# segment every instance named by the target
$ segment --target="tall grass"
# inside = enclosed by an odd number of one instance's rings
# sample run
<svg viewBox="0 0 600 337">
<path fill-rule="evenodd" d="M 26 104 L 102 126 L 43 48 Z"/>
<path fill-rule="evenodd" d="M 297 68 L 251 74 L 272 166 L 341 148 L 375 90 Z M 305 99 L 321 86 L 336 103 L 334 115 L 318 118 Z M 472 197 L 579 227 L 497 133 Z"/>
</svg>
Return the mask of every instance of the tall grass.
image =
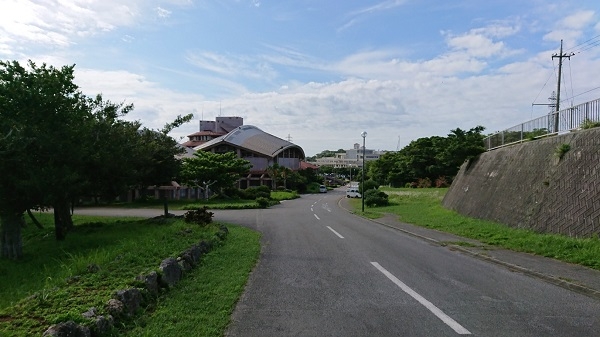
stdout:
<svg viewBox="0 0 600 337">
<path fill-rule="evenodd" d="M 447 232 L 468 238 L 475 239 L 487 244 L 518 251 L 531 253 L 573 263 L 579 264 L 600 270 L 600 241 L 599 237 L 579 239 L 560 235 L 536 233 L 530 230 L 514 228 L 495 222 L 471 218 L 445 208 L 440 203 L 448 189 L 402 189 L 382 188 L 389 196 L 390 206 L 367 208 L 365 216 L 375 218 L 380 217 L 387 213 L 394 214 L 403 222 Z M 354 202 L 354 206 L 358 213 L 361 204 Z"/>
</svg>

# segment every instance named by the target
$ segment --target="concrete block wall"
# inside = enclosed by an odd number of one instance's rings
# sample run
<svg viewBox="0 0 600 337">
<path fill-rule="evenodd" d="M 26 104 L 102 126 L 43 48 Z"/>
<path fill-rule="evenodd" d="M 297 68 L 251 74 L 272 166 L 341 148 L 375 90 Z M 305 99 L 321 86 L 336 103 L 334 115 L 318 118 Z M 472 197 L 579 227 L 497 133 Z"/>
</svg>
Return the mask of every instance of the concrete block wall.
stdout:
<svg viewBox="0 0 600 337">
<path fill-rule="evenodd" d="M 496 221 L 512 227 L 533 229 L 538 232 L 555 233 L 577 237 L 589 237 L 593 235 L 600 235 L 600 128 L 594 128 L 522 143 L 486 152 L 470 162 L 463 164 L 442 203 L 445 207 L 472 217 Z M 571 149 L 560 158 L 556 154 L 556 149 L 563 144 L 569 144 Z"/>
</svg>

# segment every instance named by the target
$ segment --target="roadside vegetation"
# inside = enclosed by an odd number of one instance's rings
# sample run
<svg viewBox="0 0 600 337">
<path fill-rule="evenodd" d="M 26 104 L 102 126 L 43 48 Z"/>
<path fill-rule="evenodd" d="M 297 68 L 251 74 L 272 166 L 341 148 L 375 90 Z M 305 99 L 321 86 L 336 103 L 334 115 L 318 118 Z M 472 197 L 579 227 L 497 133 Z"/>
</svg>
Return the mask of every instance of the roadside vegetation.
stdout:
<svg viewBox="0 0 600 337">
<path fill-rule="evenodd" d="M 598 237 L 582 239 L 573 238 L 554 234 L 542 234 L 529 230 L 512 228 L 508 226 L 490 221 L 476 219 L 464 216 L 443 207 L 441 202 L 448 188 L 391 188 L 381 187 L 380 190 L 385 192 L 388 196 L 389 205 L 382 207 L 366 207 L 364 215 L 375 220 L 387 214 L 397 214 L 399 221 L 438 230 L 477 240 L 485 244 L 517 251 L 535 254 L 585 266 L 600 270 L 600 241 Z M 361 199 L 350 200 L 357 214 L 361 214 Z"/>
<path fill-rule="evenodd" d="M 2 279 L 0 290 L 0 336 L 40 336 L 52 324 L 71 320 L 81 323 L 85 322 L 81 314 L 92 307 L 102 310 L 115 291 L 131 287 L 136 276 L 157 269 L 163 259 L 172 257 L 201 240 L 209 240 L 217 232 L 219 224 L 215 223 L 205 226 L 187 223 L 180 218 L 152 219 L 73 216 L 74 228 L 66 241 L 55 241 L 53 231 L 53 216 L 47 213 L 38 213 L 37 217 L 45 229 L 40 229 L 29 222 L 23 230 L 23 258 L 19 260 L 0 259 L 0 272 Z M 170 336 L 189 335 L 190 325 L 201 335 L 222 335 L 238 298 L 241 294 L 250 271 L 255 264 L 260 250 L 259 233 L 234 225 L 227 225 L 229 234 L 223 243 L 204 255 L 200 266 L 186 274 L 181 282 L 173 289 L 160 295 L 156 303 L 145 308 L 145 312 L 136 319 L 118 327 L 113 336 L 122 335 L 133 329 L 131 336 L 148 336 L 165 335 L 165 329 L 174 329 Z"/>
</svg>

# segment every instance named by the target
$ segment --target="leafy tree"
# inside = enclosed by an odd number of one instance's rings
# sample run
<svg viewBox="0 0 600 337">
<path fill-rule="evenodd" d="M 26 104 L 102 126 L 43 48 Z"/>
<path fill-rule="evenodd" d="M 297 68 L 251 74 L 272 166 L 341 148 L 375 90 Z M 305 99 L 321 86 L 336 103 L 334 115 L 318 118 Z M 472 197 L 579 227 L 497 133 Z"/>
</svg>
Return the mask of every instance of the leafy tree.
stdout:
<svg viewBox="0 0 600 337">
<path fill-rule="evenodd" d="M 250 162 L 244 159 L 238 158 L 234 152 L 217 153 L 202 151 L 197 151 L 192 158 L 184 158 L 182 162 L 181 175 L 182 182 L 190 186 L 198 186 L 203 188 L 205 194 L 205 198 L 208 198 L 208 189 L 220 190 L 231 186 L 239 179 L 240 175 L 247 173 L 251 167 Z"/>
<path fill-rule="evenodd" d="M 133 109 L 133 105 L 115 104 L 105 100 L 99 95 L 94 98 L 89 98 L 82 94 L 73 82 L 74 66 L 65 66 L 59 69 L 44 64 L 39 67 L 29 60 L 27 69 L 14 62 L 0 62 L 0 212 L 3 256 L 13 258 L 20 257 L 20 226 L 23 212 L 33 208 L 53 207 L 56 240 L 64 240 L 67 232 L 72 226 L 70 210 L 73 203 L 84 195 L 112 197 L 126 190 L 137 181 L 159 180 L 147 178 L 139 170 L 150 168 L 172 176 L 174 166 L 175 141 L 164 138 L 155 148 L 143 136 L 138 122 L 127 122 L 119 119 Z M 168 131 L 186 120 L 185 116 L 164 127 Z M 160 168 L 162 163 L 167 164 L 168 169 Z"/>
</svg>

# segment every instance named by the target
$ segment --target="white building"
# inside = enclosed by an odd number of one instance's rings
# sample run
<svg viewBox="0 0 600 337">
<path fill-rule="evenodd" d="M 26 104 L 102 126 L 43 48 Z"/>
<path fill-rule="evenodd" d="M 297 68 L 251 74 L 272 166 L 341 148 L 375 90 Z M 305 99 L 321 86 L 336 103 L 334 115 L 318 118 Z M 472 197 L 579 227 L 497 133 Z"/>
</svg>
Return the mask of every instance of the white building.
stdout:
<svg viewBox="0 0 600 337">
<path fill-rule="evenodd" d="M 314 164 L 321 166 L 331 166 L 336 168 L 357 167 L 362 167 L 363 159 L 363 152 L 364 154 L 364 162 L 380 159 L 378 158 L 387 151 L 381 151 L 369 149 L 365 149 L 357 143 L 355 143 L 353 148 L 348 150 L 344 153 L 337 153 L 335 157 L 327 157 L 317 158 Z"/>
</svg>

